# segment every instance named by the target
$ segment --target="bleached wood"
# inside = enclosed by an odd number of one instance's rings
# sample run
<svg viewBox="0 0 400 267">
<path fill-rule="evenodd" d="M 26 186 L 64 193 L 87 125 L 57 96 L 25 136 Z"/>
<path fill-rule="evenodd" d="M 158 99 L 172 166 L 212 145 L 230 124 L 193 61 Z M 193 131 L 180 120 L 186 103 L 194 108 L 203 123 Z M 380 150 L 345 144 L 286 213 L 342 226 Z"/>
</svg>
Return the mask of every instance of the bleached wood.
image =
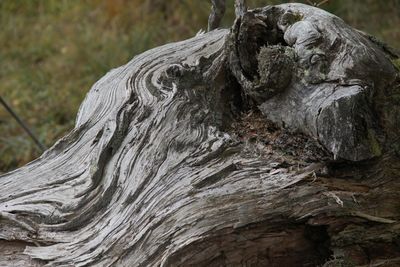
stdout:
<svg viewBox="0 0 400 267">
<path fill-rule="evenodd" d="M 75 129 L 35 161 L 16 171 L 0 176 L 0 235 L 2 251 L 10 264 L 24 266 L 312 266 L 349 261 L 359 265 L 386 262 L 388 267 L 399 259 L 400 207 L 400 163 L 396 148 L 399 129 L 399 74 L 379 46 L 365 38 L 338 18 L 316 8 L 298 4 L 286 4 L 247 12 L 236 21 L 232 30 L 215 30 L 184 41 L 156 48 L 137 56 L 125 65 L 111 71 L 94 85 L 81 106 L 77 117 Z M 284 143 L 270 152 L 266 143 L 255 142 L 245 136 L 241 138 L 233 127 L 244 107 L 259 108 L 267 119 L 293 130 L 301 131 L 322 144 L 333 157 L 304 160 L 303 155 L 290 154 Z M 379 152 L 368 150 L 370 144 L 359 143 L 351 138 L 366 134 L 353 131 L 358 121 L 357 114 L 369 114 L 367 124 L 376 134 L 373 146 L 379 147 Z M 272 83 L 268 75 L 275 75 L 281 64 L 290 67 L 290 82 Z M 341 98 L 356 102 L 352 110 L 342 109 Z M 357 102 L 366 85 L 370 85 L 367 102 Z M 317 52 L 319 56 L 312 61 L 319 67 L 308 66 L 309 52 Z M 322 76 L 317 76 L 322 70 L 320 59 L 326 60 L 328 71 Z M 313 153 L 305 144 L 303 151 Z M 268 61 L 274 54 L 277 61 Z"/>
</svg>

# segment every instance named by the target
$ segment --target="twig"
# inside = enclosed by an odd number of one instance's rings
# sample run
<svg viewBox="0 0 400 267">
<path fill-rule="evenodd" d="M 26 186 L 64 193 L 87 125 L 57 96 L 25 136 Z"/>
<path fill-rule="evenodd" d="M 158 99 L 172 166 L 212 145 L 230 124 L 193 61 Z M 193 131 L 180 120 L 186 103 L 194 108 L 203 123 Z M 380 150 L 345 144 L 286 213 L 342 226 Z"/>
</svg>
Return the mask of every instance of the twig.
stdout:
<svg viewBox="0 0 400 267">
<path fill-rule="evenodd" d="M 307 0 L 308 3 L 313 6 L 318 7 L 319 7 L 329 2 L 329 0 L 324 0 L 318 3 L 314 2 L 310 1 L 312 0 Z"/>
<path fill-rule="evenodd" d="M 317 4 L 317 7 L 319 7 L 329 2 L 329 0 L 324 0 L 320 2 Z"/>
<path fill-rule="evenodd" d="M 225 13 L 225 8 L 226 0 L 211 0 L 212 6 L 211 11 L 208 22 L 208 31 L 214 30 L 215 29 L 219 27 L 223 17 Z M 242 17 L 247 11 L 247 0 L 235 0 L 235 5 L 234 3 L 236 17 Z"/>
<path fill-rule="evenodd" d="M 218 28 L 225 13 L 225 0 L 211 0 L 212 4 L 211 12 L 209 16 L 208 25 L 208 31 L 211 31 Z"/>
<path fill-rule="evenodd" d="M 46 150 L 46 148 L 39 140 L 29 128 L 22 120 L 13 110 L 5 101 L 0 95 L 0 102 L 5 108 L 12 116 L 17 122 L 25 131 L 31 138 L 37 146 L 42 152 Z"/>
</svg>

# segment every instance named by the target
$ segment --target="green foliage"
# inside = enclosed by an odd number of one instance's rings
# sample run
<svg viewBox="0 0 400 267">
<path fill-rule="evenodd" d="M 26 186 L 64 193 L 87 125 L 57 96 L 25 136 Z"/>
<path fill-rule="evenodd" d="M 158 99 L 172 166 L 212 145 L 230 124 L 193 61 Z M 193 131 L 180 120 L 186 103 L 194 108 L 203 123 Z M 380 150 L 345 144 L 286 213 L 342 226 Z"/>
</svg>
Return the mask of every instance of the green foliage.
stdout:
<svg viewBox="0 0 400 267">
<path fill-rule="evenodd" d="M 0 95 L 7 100 L 16 111 L 35 131 L 41 141 L 50 146 L 73 127 L 78 107 L 92 84 L 112 68 L 123 64 L 137 54 L 158 45 L 191 37 L 201 28 L 205 29 L 210 6 L 209 1 L 187 0 L 10 0 L 0 0 L 0 7 Z M 382 1 L 368 0 L 334 0 L 322 7 L 341 16 L 349 23 L 361 29 L 376 35 L 394 45 L 399 45 L 400 35 L 399 1 L 395 0 Z M 8 114 L 0 106 L 0 171 L 6 171 L 26 163 L 39 155 L 34 145 Z M 228 0 L 226 16 L 222 25 L 228 27 L 232 24 L 234 15 L 233 0 Z M 277 0 L 250 0 L 249 5 L 253 7 L 284 2 Z M 386 19 L 381 19 L 384 13 Z"/>
</svg>

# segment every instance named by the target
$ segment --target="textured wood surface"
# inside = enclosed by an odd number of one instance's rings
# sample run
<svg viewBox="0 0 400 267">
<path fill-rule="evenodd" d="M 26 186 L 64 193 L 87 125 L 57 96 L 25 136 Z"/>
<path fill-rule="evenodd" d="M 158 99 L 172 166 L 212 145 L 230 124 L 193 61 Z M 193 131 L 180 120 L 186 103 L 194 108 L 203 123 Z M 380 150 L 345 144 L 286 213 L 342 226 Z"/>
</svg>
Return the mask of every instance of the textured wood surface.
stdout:
<svg viewBox="0 0 400 267">
<path fill-rule="evenodd" d="M 288 4 L 249 11 L 236 21 L 231 31 L 215 30 L 188 40 L 159 47 L 137 56 L 125 65 L 111 71 L 94 85 L 81 105 L 74 130 L 58 142 L 38 159 L 24 167 L 0 177 L 0 263 L 4 265 L 47 266 L 317 266 L 339 264 L 394 266 L 400 259 L 400 216 L 399 103 L 395 100 L 400 94 L 398 72 L 381 48 L 334 16 L 313 7 L 297 4 Z M 254 120 L 240 113 L 258 109 L 263 113 L 261 119 Z M 299 134 L 309 141 L 298 144 L 289 141 Z M 359 142 L 359 138 L 367 138 L 369 142 Z M 272 137 L 279 134 L 272 145 Z"/>
</svg>

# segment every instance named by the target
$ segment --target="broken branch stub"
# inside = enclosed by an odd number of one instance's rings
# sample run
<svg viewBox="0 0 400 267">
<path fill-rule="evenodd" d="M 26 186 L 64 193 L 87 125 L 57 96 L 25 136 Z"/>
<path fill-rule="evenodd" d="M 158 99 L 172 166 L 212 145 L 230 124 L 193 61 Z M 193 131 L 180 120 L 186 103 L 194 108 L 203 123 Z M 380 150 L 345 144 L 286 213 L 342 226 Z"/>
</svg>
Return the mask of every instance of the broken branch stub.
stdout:
<svg viewBox="0 0 400 267">
<path fill-rule="evenodd" d="M 398 74 L 380 47 L 355 31 L 338 18 L 316 8 L 298 4 L 287 4 L 262 8 L 246 12 L 236 20 L 232 30 L 215 30 L 188 40 L 159 47 L 137 56 L 124 66 L 111 71 L 93 86 L 80 108 L 74 130 L 59 141 L 35 161 L 0 178 L 0 265 L 41 266 L 319 266 L 324 264 L 349 262 L 360 265 L 388 263 L 395 265 L 399 258 L 400 210 L 398 198 L 400 187 L 400 161 L 394 150 L 399 132 Z M 319 141 L 337 157 L 348 161 L 326 161 L 314 139 Z M 256 111 L 243 115 L 243 107 L 254 102 L 263 113 L 264 117 L 257 117 Z M 309 134 L 296 135 L 268 123 L 267 119 L 287 128 Z"/>
<path fill-rule="evenodd" d="M 316 138 L 338 159 L 361 161 L 380 156 L 388 133 L 397 128 L 398 120 L 386 119 L 388 105 L 396 105 L 388 100 L 387 94 L 398 94 L 395 84 L 398 80 L 398 72 L 382 48 L 346 24 L 339 18 L 320 9 L 300 4 L 286 4 L 288 5 L 273 6 L 248 12 L 236 22 L 230 37 L 230 65 L 235 76 L 249 97 L 256 102 L 259 108 L 268 119 L 293 131 L 300 131 Z"/>
</svg>

